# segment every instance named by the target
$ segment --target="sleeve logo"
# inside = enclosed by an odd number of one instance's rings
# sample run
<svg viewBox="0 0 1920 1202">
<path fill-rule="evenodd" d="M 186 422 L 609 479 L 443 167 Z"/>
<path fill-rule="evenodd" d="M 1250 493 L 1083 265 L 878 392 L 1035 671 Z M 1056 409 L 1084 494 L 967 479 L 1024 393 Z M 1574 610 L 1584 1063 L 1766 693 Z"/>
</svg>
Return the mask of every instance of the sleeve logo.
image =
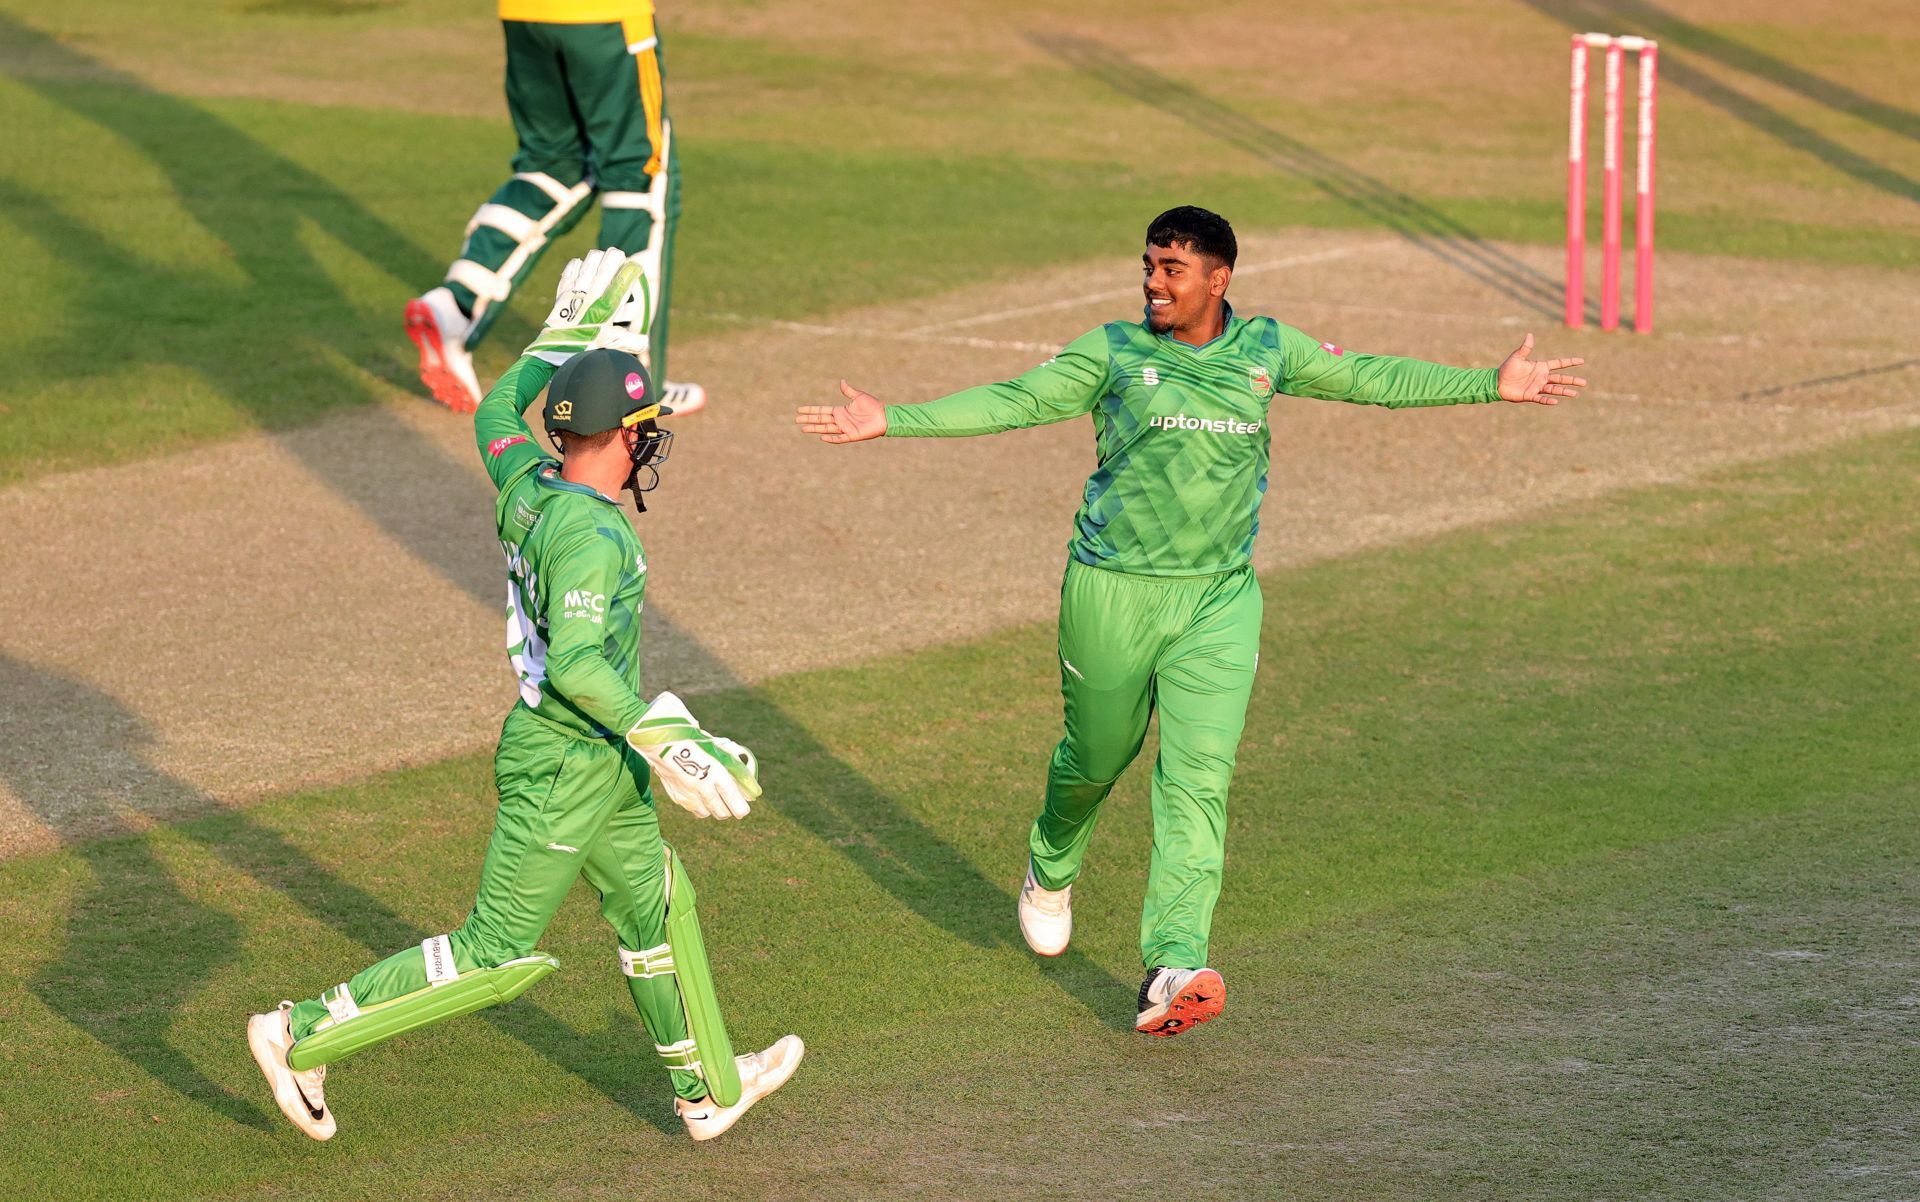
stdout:
<svg viewBox="0 0 1920 1202">
<path fill-rule="evenodd" d="M 490 443 L 488 449 L 491 457 L 498 457 L 514 445 L 529 442 L 528 437 L 524 435 L 515 435 L 496 439 Z"/>
<path fill-rule="evenodd" d="M 1343 348 L 1330 342 L 1321 342 L 1318 349 L 1336 356 L 1343 356 L 1344 352 Z"/>
</svg>

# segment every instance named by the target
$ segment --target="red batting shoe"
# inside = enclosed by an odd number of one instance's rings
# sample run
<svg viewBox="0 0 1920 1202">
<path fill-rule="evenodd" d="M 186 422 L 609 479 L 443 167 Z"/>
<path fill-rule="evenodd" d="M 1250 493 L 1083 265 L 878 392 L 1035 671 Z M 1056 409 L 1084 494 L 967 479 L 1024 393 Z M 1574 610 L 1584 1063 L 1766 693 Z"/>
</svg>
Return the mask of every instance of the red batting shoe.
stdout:
<svg viewBox="0 0 1920 1202">
<path fill-rule="evenodd" d="M 444 285 L 408 302 L 405 312 L 405 330 L 420 352 L 420 379 L 435 398 L 459 414 L 474 412 L 481 399 L 481 393 L 464 340 L 472 320 L 461 312 L 450 291 Z"/>
<path fill-rule="evenodd" d="M 1161 967 L 1150 970 L 1140 990 L 1135 1031 L 1156 1036 L 1170 1036 L 1217 1017 L 1224 1008 L 1225 988 L 1221 974 L 1211 968 L 1177 969 Z"/>
</svg>

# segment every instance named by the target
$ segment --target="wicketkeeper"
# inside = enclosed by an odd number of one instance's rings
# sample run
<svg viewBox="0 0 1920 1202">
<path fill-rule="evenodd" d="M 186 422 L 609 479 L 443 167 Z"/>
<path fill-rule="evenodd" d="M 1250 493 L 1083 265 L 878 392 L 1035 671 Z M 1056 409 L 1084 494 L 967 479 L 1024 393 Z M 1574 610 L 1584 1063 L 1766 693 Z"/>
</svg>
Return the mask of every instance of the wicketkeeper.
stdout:
<svg viewBox="0 0 1920 1202">
<path fill-rule="evenodd" d="M 788 1034 L 763 1052 L 735 1057 L 719 1008 L 700 931 L 694 888 L 680 860 L 661 840 L 649 772 L 671 799 L 700 818 L 744 818 L 760 792 L 755 759 L 743 746 L 702 730 L 679 699 L 663 691 L 650 704 L 640 699 L 640 618 L 647 568 L 641 546 L 617 499 L 624 488 L 636 498 L 655 485 L 673 435 L 657 423 L 668 415 L 636 350 L 645 337 L 625 320 L 643 304 L 642 266 L 611 249 L 568 264 L 544 330 L 481 403 L 475 421 L 479 451 L 498 492 L 495 521 L 508 564 L 507 641 L 521 696 L 504 723 L 495 761 L 499 804 L 474 906 L 460 927 L 390 956 L 317 996 L 251 1017 L 249 1045 L 283 1112 L 303 1133 L 325 1141 L 336 1129 L 321 1090 L 328 1064 L 407 1031 L 512 999 L 559 966 L 535 947 L 577 876 L 586 876 L 619 940 L 612 954 L 672 1082 L 678 1112 L 696 1141 L 715 1137 L 792 1075 L 805 1052 L 800 1038 Z M 546 386 L 545 427 L 563 454 L 558 462 L 541 451 L 521 413 Z"/>
<path fill-rule="evenodd" d="M 519 145 L 510 177 L 470 219 L 463 248 L 441 284 L 406 305 L 405 326 L 420 353 L 420 378 L 436 398 L 459 412 L 472 412 L 481 396 L 470 355 L 550 244 L 577 225 L 597 197 L 602 211 L 599 246 L 621 250 L 643 269 L 634 329 L 645 337 L 634 349 L 663 389 L 661 400 L 685 414 L 705 399 L 700 385 L 668 381 L 666 360 L 673 239 L 679 213 L 679 170 L 665 106 L 661 48 L 651 0 L 499 0 L 506 50 L 505 91 Z"/>
<path fill-rule="evenodd" d="M 1496 369 L 1466 370 L 1411 359 L 1350 353 L 1266 317 L 1240 318 L 1225 300 L 1238 248 L 1228 222 L 1207 210 L 1183 206 L 1162 214 L 1148 226 L 1143 264 L 1146 310 L 1142 322 L 1111 322 L 1073 341 L 1054 358 L 1018 378 L 916 405 L 887 405 L 841 381 L 844 405 L 800 407 L 800 428 L 834 444 L 878 438 L 979 435 L 1093 416 L 1098 461 L 1076 519 L 1063 583 L 1058 646 L 1066 729 L 1052 756 L 1016 914 L 1026 942 L 1042 956 L 1063 953 L 1071 933 L 1070 893 L 1103 802 L 1142 744 L 1151 714 L 1160 714 L 1160 748 L 1152 779 L 1153 837 L 1140 935 L 1146 976 L 1138 994 L 1137 1031 L 1169 1036 L 1221 1013 L 1225 982 L 1207 963 L 1211 918 L 1221 887 L 1228 790 L 1258 659 L 1262 596 L 1250 560 L 1269 468 L 1269 406 L 1275 393 L 1400 408 L 1507 401 L 1553 404 L 1576 393 L 1586 380 L 1560 373 L 1582 359 L 1531 360 L 1532 335 Z"/>
</svg>

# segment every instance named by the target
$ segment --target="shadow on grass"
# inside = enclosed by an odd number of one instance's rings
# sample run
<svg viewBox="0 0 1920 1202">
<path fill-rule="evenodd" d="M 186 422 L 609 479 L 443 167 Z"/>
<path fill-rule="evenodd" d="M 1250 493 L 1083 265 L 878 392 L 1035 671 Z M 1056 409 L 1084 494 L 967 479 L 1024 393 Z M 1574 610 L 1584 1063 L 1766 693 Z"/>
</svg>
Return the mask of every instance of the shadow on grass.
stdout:
<svg viewBox="0 0 1920 1202">
<path fill-rule="evenodd" d="M 62 955 L 36 974 L 30 986 L 43 1003 L 168 1087 L 237 1122 L 261 1128 L 278 1125 L 278 1116 L 220 1088 L 167 1038 L 175 1018 L 193 1007 L 195 987 L 236 958 L 242 927 L 232 916 L 187 898 L 155 854 L 149 837 L 137 832 L 143 807 L 163 801 L 216 811 L 217 804 L 147 763 L 141 751 L 149 742 L 143 723 L 110 696 L 11 658 L 0 655 L 0 693 L 10 700 L 0 719 L 8 754 L 0 760 L 0 779 L 57 834 L 67 836 L 75 788 L 97 799 L 97 808 L 122 814 L 121 837 L 74 839 L 74 851 L 92 872 L 94 883 L 71 907 Z M 171 828 L 235 870 L 288 896 L 316 919 L 377 955 L 440 933 L 414 925 L 367 891 L 346 882 L 280 834 L 238 812 L 227 811 Z M 611 1052 L 603 1035 L 576 1032 L 536 1005 L 524 1002 L 479 1016 L 662 1131 L 679 1132 L 659 1102 L 668 1085 L 644 1037 Z M 74 779 L 66 748 L 81 740 L 108 747 L 117 770 L 112 779 Z M 232 1058 L 250 1065 L 243 1035 L 244 1014 L 232 1014 Z M 262 988 L 302 991 L 323 981 L 262 981 Z"/>
<path fill-rule="evenodd" d="M 0 180 L 0 211 L 60 262 L 76 290 L 75 309 L 108 319 L 135 299 L 170 309 L 179 337 L 126 339 L 110 362 L 102 360 L 93 328 L 35 349 L 40 361 L 131 373 L 163 365 L 189 369 L 245 410 L 312 476 L 352 504 L 418 560 L 479 601 L 498 603 L 503 569 L 484 526 L 494 496 L 483 478 L 376 404 L 362 406 L 361 439 L 303 425 L 326 405 L 290 402 L 275 382 L 295 380 L 309 397 L 333 392 L 375 401 L 341 355 L 392 384 L 412 381 L 396 318 L 389 338 L 352 333 L 337 347 L 325 335 L 365 328 L 359 315 L 300 237 L 309 222 L 402 279 L 438 280 L 442 265 L 334 185 L 219 117 L 97 62 L 2 13 L 0 27 L 18 83 L 135 146 L 162 172 L 193 219 L 230 251 L 241 281 L 154 264 L 127 253 L 49 198 L 15 181 Z M 157 1036 L 193 982 L 228 960 L 239 934 L 229 916 L 187 903 L 142 838 L 93 845 L 63 820 L 62 799 L 76 786 L 135 813 L 216 811 L 218 804 L 147 764 L 138 752 L 150 739 L 137 715 L 88 687 L 0 657 L 0 681 L 19 729 L 0 758 L 0 776 L 84 858 L 102 857 L 97 888 L 77 904 L 64 956 L 35 984 L 49 1005 L 168 1085 L 241 1121 L 258 1121 L 258 1109 L 221 1091 Z M 744 688 L 741 734 L 756 746 L 778 743 L 817 768 L 787 809 L 799 826 L 840 853 L 904 906 L 976 947 L 1004 946 L 1012 929 L 1012 894 L 969 867 L 963 855 L 838 759 L 772 704 Z M 270 830 L 230 812 L 180 829 L 234 868 L 289 895 L 318 919 L 378 955 L 438 932 L 419 929 Z M 493 1024 L 657 1126 L 660 1107 L 633 1101 L 633 1079 L 658 1071 L 643 1039 L 632 1045 L 645 1056 L 607 1057 L 603 1039 L 577 1034 L 535 1005 L 482 1012 Z M 1097 1015 L 1123 1011 L 1131 988 L 1084 960 L 1069 967 L 1062 986 Z M 34 765 L 58 759 L 72 731 L 111 753 L 53 791 Z M 100 956 L 114 914 L 138 910 L 154 916 L 124 956 Z M 156 989 L 149 961 L 174 955 L 181 920 L 202 949 L 161 975 L 177 992 Z M 694 640 L 654 617 L 650 636 L 699 649 Z M 709 657 L 708 679 L 738 680 Z M 115 967 L 105 978 L 87 968 L 98 957 Z M 401 463 L 410 487 L 398 489 L 390 470 Z M 448 537 L 470 525 L 474 538 Z"/>
<path fill-rule="evenodd" d="M 1559 281 L 1481 239 L 1473 230 L 1433 206 L 1298 139 L 1262 123 L 1104 43 L 1073 35 L 1028 33 L 1028 40 L 1076 71 L 1222 141 L 1287 174 L 1302 179 L 1370 221 L 1394 232 L 1413 246 L 1532 311 L 1551 318 L 1561 315 L 1563 300 Z"/>
<path fill-rule="evenodd" d="M 1689 55 L 1707 59 L 1796 93 L 1832 111 L 1844 113 L 1911 140 L 1920 140 L 1920 115 L 1881 102 L 1681 18 L 1646 0 L 1524 0 L 1529 6 L 1566 25 L 1571 32 L 1593 31 L 1654 37 L 1661 43 L 1660 74 L 1664 82 L 1684 89 L 1738 121 L 1865 184 L 1908 202 L 1920 202 L 1920 182 L 1853 150 L 1707 74 L 1689 61 Z"/>
</svg>

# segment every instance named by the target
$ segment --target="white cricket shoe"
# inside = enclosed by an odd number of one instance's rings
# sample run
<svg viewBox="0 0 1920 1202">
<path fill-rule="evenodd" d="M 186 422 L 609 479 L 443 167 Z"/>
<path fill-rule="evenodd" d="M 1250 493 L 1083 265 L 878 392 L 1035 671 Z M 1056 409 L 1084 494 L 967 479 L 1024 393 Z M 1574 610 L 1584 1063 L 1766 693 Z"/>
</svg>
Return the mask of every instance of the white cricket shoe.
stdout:
<svg viewBox="0 0 1920 1202">
<path fill-rule="evenodd" d="M 247 1033 L 252 1055 L 269 1084 L 279 1108 L 294 1125 L 314 1140 L 329 1140 L 336 1132 L 335 1118 L 325 1104 L 323 1086 L 327 1066 L 301 1071 L 292 1070 L 287 1063 L 287 1053 L 294 1043 L 290 1031 L 291 1001 L 282 1001 L 276 1011 L 254 1015 L 249 1019 Z"/>
<path fill-rule="evenodd" d="M 710 1096 L 699 1101 L 676 1100 L 676 1109 L 692 1139 L 699 1142 L 712 1139 L 726 1132 L 759 1100 L 778 1089 L 793 1075 L 804 1055 L 804 1043 L 798 1036 L 788 1034 L 764 1051 L 735 1057 L 741 1082 L 741 1096 L 735 1104 L 721 1108 Z"/>
<path fill-rule="evenodd" d="M 661 403 L 671 410 L 673 416 L 684 416 L 703 407 L 707 399 L 704 387 L 696 383 L 669 381 L 664 382 L 661 387 Z"/>
<path fill-rule="evenodd" d="M 1177 969 L 1161 967 L 1149 971 L 1140 989 L 1136 1032 L 1157 1036 L 1171 1036 L 1218 1016 L 1224 1007 L 1225 987 L 1221 974 L 1211 968 Z"/>
<path fill-rule="evenodd" d="M 465 341 L 472 320 L 461 312 L 450 290 L 441 285 L 408 302 L 405 312 L 405 329 L 420 354 L 419 376 L 433 396 L 456 412 L 467 413 L 476 410 L 482 394 Z"/>
<path fill-rule="evenodd" d="M 1024 883 L 1020 890 L 1017 910 L 1020 928 L 1027 944 L 1036 953 L 1045 956 L 1059 956 L 1068 946 L 1072 929 L 1070 894 L 1071 886 L 1058 890 L 1048 890 L 1038 886 L 1030 858 Z"/>
</svg>

